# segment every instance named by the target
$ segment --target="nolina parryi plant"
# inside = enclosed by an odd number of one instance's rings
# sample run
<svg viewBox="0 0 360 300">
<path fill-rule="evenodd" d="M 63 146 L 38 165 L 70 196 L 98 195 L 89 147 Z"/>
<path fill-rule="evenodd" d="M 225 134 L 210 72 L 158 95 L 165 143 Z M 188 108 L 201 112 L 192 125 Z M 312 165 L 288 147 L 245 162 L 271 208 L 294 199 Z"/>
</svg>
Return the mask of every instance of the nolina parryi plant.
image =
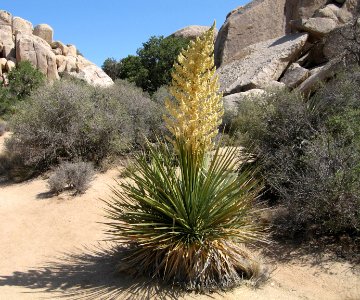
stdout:
<svg viewBox="0 0 360 300">
<path fill-rule="evenodd" d="M 223 114 L 223 108 L 213 57 L 214 26 L 181 52 L 174 66 L 171 89 L 174 100 L 165 102 L 169 114 L 165 121 L 171 134 L 169 138 L 175 147 L 161 141 L 155 146 L 149 145 L 148 154 L 137 155 L 129 181 L 121 183 L 120 189 L 114 189 L 114 195 L 108 203 L 109 233 L 112 239 L 128 245 L 125 258 L 119 262 L 119 270 L 127 271 L 135 275 L 142 275 L 161 279 L 168 283 L 179 285 L 187 289 L 199 291 L 230 288 L 237 285 L 245 278 L 252 278 L 261 275 L 259 265 L 243 247 L 244 243 L 251 243 L 262 239 L 261 232 L 255 221 L 252 203 L 259 191 L 259 183 L 253 179 L 252 171 L 236 172 L 238 164 L 236 148 L 221 149 L 213 143 Z"/>
</svg>

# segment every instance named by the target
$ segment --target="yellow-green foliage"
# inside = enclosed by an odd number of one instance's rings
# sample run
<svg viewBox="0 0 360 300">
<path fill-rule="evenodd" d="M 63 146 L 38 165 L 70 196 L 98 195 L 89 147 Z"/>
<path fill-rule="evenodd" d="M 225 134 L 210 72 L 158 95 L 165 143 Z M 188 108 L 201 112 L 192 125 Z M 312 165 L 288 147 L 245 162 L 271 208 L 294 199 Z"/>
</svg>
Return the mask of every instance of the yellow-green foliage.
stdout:
<svg viewBox="0 0 360 300">
<path fill-rule="evenodd" d="M 171 117 L 165 119 L 167 126 L 171 133 L 178 139 L 183 140 L 193 153 L 209 150 L 213 145 L 213 139 L 217 134 L 223 113 L 222 95 L 217 91 L 219 90 L 218 77 L 215 73 L 214 60 L 214 36 L 215 22 L 210 30 L 206 32 L 203 36 L 197 38 L 195 42 L 191 42 L 187 49 L 183 50 L 178 57 L 172 73 L 172 82 L 170 91 L 176 102 L 166 101 L 166 107 Z"/>
</svg>

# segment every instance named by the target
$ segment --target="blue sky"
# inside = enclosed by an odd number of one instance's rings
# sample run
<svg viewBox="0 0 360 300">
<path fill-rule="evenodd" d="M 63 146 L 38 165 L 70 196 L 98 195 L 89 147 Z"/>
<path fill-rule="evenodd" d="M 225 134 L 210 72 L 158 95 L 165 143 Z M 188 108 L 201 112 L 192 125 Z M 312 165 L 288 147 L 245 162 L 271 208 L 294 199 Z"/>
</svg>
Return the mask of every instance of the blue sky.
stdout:
<svg viewBox="0 0 360 300">
<path fill-rule="evenodd" d="M 150 0 L 63 0 L 59 1 L 51 0 L 4 0 L 0 5 L 0 9 L 7 10 L 15 16 L 21 17 L 32 22 L 34 26 L 41 23 L 48 23 L 54 30 L 54 39 L 59 40 L 67 44 L 75 44 L 85 57 L 100 66 L 106 58 L 111 57 L 118 59 L 125 57 L 130 54 L 135 54 L 137 48 L 141 47 L 142 43 L 147 41 L 150 36 L 168 35 L 183 27 L 190 25 L 211 25 L 216 18 L 218 30 L 225 20 L 227 13 L 239 6 L 247 4 L 249 0 Z"/>
</svg>

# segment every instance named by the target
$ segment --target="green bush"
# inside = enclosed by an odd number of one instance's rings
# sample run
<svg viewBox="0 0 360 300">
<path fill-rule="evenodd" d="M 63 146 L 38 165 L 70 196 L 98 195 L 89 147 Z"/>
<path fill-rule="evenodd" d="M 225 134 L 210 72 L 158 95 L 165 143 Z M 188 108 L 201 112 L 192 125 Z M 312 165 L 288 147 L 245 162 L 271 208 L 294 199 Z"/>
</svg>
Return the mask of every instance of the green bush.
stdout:
<svg viewBox="0 0 360 300">
<path fill-rule="evenodd" d="M 46 170 L 51 166 L 55 165 L 64 160 L 71 161 L 90 161 L 99 166 L 103 160 L 113 156 L 124 154 L 133 149 L 143 145 L 143 136 L 151 138 L 155 129 L 161 127 L 160 117 L 155 117 L 162 112 L 155 103 L 148 98 L 141 90 L 126 82 L 121 81 L 106 89 L 96 88 L 77 82 L 64 80 L 55 83 L 51 86 L 44 86 L 33 93 L 29 100 L 22 103 L 17 114 L 13 116 L 10 124 L 13 134 L 11 138 L 6 144 L 7 151 L 22 158 L 24 165 L 32 168 L 38 172 Z"/>
<path fill-rule="evenodd" d="M 65 190 L 65 189 L 74 190 L 76 194 L 80 193 L 84 193 L 89 187 L 90 183 L 93 179 L 94 175 L 94 170 L 92 164 L 87 162 L 75 162 L 73 163 L 67 162 L 60 164 L 54 171 L 54 173 L 49 177 L 48 181 L 48 185 L 51 192 L 58 194 Z"/>
<path fill-rule="evenodd" d="M 39 71 L 33 67 L 31 63 L 27 61 L 22 61 L 24 62 L 19 62 L 15 68 L 9 72 L 8 77 L 9 81 L 9 85 L 6 87 L 0 86 L 0 115 L 3 115 L 7 113 L 11 112 L 15 104 L 19 101 L 29 97 L 32 92 L 38 88 L 44 83 L 45 79 L 44 75 Z"/>
<path fill-rule="evenodd" d="M 239 106 L 238 116 L 232 122 L 233 134 L 237 136 L 247 151 L 254 154 L 260 170 L 259 174 L 265 181 L 271 192 L 272 200 L 276 203 L 282 204 L 286 209 L 287 213 L 283 218 L 278 220 L 280 228 L 292 233 L 297 232 L 327 234 L 337 234 L 345 232 L 360 233 L 360 133 L 360 103 L 359 94 L 360 74 L 358 70 L 353 70 L 335 78 L 331 83 L 325 85 L 314 97 L 307 101 L 295 92 L 271 92 L 261 99 L 242 102 Z"/>
</svg>

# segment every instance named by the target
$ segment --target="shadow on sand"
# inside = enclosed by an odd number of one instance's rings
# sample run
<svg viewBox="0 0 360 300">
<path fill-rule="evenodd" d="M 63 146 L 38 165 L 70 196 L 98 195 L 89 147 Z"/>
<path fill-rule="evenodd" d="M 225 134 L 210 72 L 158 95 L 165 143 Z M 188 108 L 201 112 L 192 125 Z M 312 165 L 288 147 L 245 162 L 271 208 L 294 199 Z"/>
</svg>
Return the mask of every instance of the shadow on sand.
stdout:
<svg viewBox="0 0 360 300">
<path fill-rule="evenodd" d="M 331 264 L 336 262 L 347 263 L 351 266 L 349 270 L 356 274 L 360 274 L 360 257 L 358 254 L 360 250 L 360 241 L 349 238 L 346 240 L 340 241 L 337 239 L 330 237 L 320 237 L 317 239 L 312 238 L 307 240 L 297 239 L 278 239 L 263 249 L 263 254 L 270 263 L 290 263 L 295 261 L 299 264 L 310 266 L 315 266 L 326 272 L 331 268 Z"/>
<path fill-rule="evenodd" d="M 121 257 L 119 249 L 114 248 L 97 246 L 92 248 L 77 249 L 76 254 L 68 253 L 64 253 L 53 262 L 49 262 L 42 267 L 31 269 L 25 272 L 15 272 L 9 276 L 0 276 L 0 286 L 12 286 L 25 287 L 31 289 L 33 293 L 48 293 L 50 298 L 91 299 L 178 299 L 182 294 L 179 290 L 144 280 L 145 279 L 135 279 L 129 278 L 126 274 L 116 273 L 115 269 Z"/>
</svg>

